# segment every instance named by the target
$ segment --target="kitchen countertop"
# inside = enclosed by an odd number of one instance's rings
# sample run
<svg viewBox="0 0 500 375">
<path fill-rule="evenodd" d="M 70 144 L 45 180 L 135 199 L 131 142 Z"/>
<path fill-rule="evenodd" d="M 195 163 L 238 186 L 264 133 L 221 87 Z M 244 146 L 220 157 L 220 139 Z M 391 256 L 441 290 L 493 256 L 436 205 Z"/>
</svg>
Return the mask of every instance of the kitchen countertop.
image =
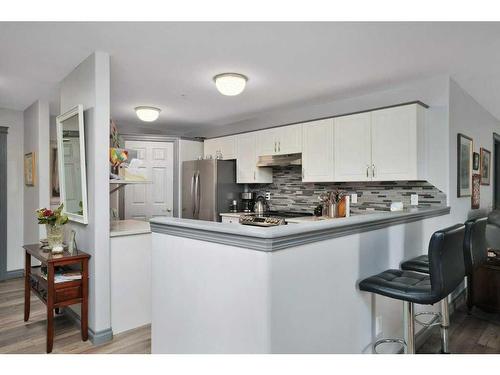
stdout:
<svg viewBox="0 0 500 375">
<path fill-rule="evenodd" d="M 110 230 L 110 237 L 114 237 L 134 235 L 151 233 L 151 228 L 149 222 L 138 220 L 134 220 L 128 219 L 130 220 L 115 220 L 111 221 Z"/>
<path fill-rule="evenodd" d="M 370 214 L 356 215 L 346 218 L 338 218 L 326 220 L 303 222 L 299 225 L 287 225 L 263 228 L 259 227 L 177 218 L 156 218 L 151 220 L 151 228 L 153 232 L 225 244 L 262 251 L 273 251 L 332 238 L 363 232 L 414 221 L 422 220 L 431 217 L 446 215 L 450 213 L 450 207 L 435 207 L 431 208 L 414 208 L 396 212 L 374 212 Z"/>
</svg>

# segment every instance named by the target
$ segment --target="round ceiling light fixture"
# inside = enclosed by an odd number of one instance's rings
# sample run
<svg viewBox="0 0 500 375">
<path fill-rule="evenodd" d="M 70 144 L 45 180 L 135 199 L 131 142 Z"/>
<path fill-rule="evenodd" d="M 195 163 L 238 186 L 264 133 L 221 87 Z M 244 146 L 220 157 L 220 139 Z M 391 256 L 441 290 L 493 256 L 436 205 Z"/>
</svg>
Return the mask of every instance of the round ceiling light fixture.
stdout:
<svg viewBox="0 0 500 375">
<path fill-rule="evenodd" d="M 240 94 L 245 88 L 248 78 L 242 74 L 234 73 L 223 73 L 217 75 L 213 78 L 216 86 L 219 92 L 224 95 L 229 96 L 235 96 Z"/>
<path fill-rule="evenodd" d="M 148 122 L 152 122 L 158 119 L 159 115 L 161 111 L 159 108 L 148 106 L 140 106 L 135 108 L 135 111 L 138 118 L 143 121 Z"/>
</svg>

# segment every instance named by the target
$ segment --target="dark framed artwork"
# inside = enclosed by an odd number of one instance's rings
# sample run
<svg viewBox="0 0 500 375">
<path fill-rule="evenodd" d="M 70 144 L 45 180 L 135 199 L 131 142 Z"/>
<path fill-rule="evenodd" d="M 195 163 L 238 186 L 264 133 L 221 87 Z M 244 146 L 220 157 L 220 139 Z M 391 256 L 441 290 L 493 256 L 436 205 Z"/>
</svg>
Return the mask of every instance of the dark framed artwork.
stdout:
<svg viewBox="0 0 500 375">
<path fill-rule="evenodd" d="M 474 209 L 479 209 L 480 207 L 480 187 L 481 175 L 479 174 L 473 174 L 472 179 L 472 189 L 471 204 L 471 208 Z"/>
<path fill-rule="evenodd" d="M 473 147 L 473 142 L 472 138 L 471 138 L 459 133 L 457 136 L 457 197 L 466 197 L 472 195 L 472 181 Z"/>
<path fill-rule="evenodd" d="M 480 157 L 479 153 L 474 152 L 473 155 L 473 169 L 474 171 L 478 171 L 480 167 Z"/>
<path fill-rule="evenodd" d="M 491 152 L 481 147 L 480 152 L 480 169 L 481 181 L 481 185 L 490 185 L 490 181 L 491 161 Z"/>
</svg>

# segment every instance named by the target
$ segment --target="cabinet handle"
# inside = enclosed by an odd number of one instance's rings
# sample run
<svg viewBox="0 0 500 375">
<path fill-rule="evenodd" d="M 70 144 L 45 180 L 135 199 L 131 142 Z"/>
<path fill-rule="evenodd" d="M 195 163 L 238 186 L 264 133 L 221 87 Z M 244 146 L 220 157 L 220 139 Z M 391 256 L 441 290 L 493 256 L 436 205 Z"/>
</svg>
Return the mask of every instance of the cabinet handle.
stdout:
<svg viewBox="0 0 500 375">
<path fill-rule="evenodd" d="M 254 170 L 254 182 L 256 179 L 256 172 Z"/>
<path fill-rule="evenodd" d="M 278 152 L 280 152 L 280 140 L 278 143 Z"/>
<path fill-rule="evenodd" d="M 368 164 L 366 167 L 366 178 L 369 178 L 369 170 L 370 166 Z"/>
<path fill-rule="evenodd" d="M 305 168 L 302 168 L 302 179 L 304 179 L 305 173 Z"/>
<path fill-rule="evenodd" d="M 374 163 L 373 165 L 372 163 L 372 177 L 374 178 L 376 177 L 376 173 L 374 172 L 376 172 L 375 167 Z"/>
</svg>

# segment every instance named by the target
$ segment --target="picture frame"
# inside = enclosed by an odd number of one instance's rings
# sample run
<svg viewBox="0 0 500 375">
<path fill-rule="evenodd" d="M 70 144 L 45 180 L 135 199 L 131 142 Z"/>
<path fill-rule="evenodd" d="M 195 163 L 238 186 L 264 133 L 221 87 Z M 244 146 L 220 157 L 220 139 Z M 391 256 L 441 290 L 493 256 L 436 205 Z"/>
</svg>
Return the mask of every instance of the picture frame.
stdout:
<svg viewBox="0 0 500 375">
<path fill-rule="evenodd" d="M 28 186 L 35 186 L 36 172 L 36 154 L 35 152 L 31 152 L 24 155 L 24 177 L 25 185 Z"/>
<path fill-rule="evenodd" d="M 475 152 L 473 154 L 473 169 L 474 171 L 478 171 L 480 168 L 480 157 L 479 153 Z"/>
<path fill-rule="evenodd" d="M 481 182 L 480 180 L 481 185 L 490 185 L 491 165 L 491 152 L 485 148 L 481 148 L 480 151 L 480 168 Z"/>
<path fill-rule="evenodd" d="M 467 197 L 472 196 L 472 182 L 473 160 L 473 139 L 463 134 L 459 133 L 457 135 L 457 197 Z"/>
<path fill-rule="evenodd" d="M 471 204 L 471 208 L 474 209 L 479 209 L 480 207 L 480 186 L 481 176 L 479 173 L 475 173 L 472 177 L 472 189 Z"/>
</svg>

